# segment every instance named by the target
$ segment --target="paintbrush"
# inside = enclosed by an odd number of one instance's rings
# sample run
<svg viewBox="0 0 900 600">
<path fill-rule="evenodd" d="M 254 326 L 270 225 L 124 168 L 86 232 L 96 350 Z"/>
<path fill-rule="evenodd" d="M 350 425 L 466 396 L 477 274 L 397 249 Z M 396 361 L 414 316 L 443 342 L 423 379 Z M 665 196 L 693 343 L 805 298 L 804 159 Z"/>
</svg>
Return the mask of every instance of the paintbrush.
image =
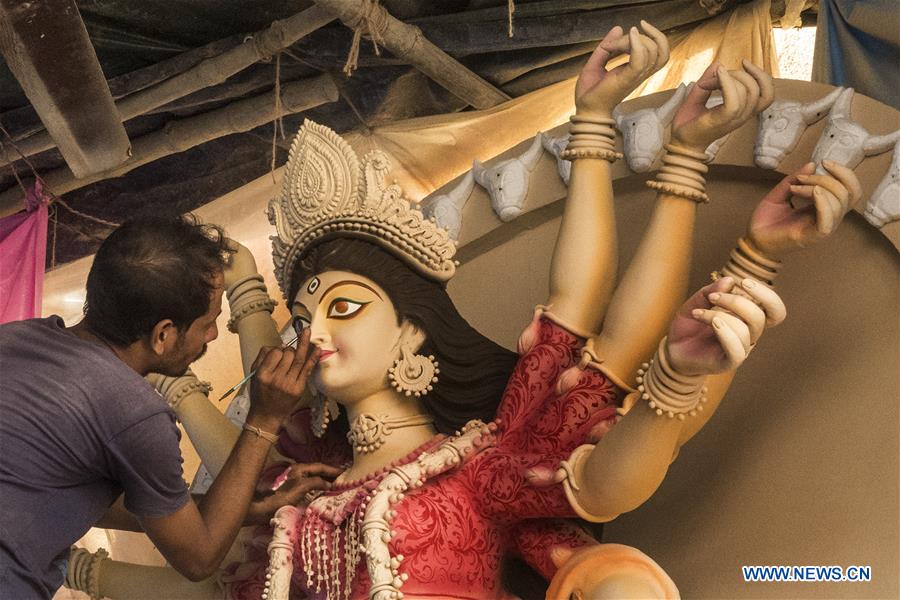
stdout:
<svg viewBox="0 0 900 600">
<path fill-rule="evenodd" d="M 248 381 L 256 374 L 257 370 L 253 370 L 243 378 L 237 383 L 226 391 L 217 401 L 220 402 L 236 391 Z M 285 346 L 293 346 L 298 340 L 300 336 L 296 336 Z"/>
</svg>

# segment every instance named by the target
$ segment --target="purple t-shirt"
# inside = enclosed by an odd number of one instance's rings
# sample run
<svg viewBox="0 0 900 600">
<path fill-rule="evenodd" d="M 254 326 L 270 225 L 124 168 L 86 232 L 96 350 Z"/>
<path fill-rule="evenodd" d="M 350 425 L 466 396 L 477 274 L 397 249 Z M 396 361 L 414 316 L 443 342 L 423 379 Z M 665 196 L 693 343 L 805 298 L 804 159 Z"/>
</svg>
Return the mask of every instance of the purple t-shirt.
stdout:
<svg viewBox="0 0 900 600">
<path fill-rule="evenodd" d="M 163 399 L 140 375 L 118 359 L 109 348 L 86 341 L 67 331 L 61 318 L 55 316 L 0 325 L 0 532 L 0 598 L 50 598 L 63 582 L 69 549 L 105 512 L 122 492 L 126 509 L 140 517 L 161 517 L 181 509 L 190 498 L 183 476 L 176 417 Z"/>
</svg>

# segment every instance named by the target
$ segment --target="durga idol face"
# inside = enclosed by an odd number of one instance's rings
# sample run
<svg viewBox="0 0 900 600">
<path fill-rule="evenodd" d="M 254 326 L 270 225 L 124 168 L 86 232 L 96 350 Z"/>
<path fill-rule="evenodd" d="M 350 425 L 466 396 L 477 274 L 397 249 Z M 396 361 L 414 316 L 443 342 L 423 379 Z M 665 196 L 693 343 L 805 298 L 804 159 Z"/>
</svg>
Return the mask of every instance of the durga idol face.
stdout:
<svg viewBox="0 0 900 600">
<path fill-rule="evenodd" d="M 320 358 L 313 374 L 313 383 L 318 391 L 345 405 L 390 388 L 388 371 L 400 354 L 400 345 L 410 329 L 399 324 L 394 306 L 386 292 L 368 278 L 347 271 L 328 271 L 314 276 L 302 282 L 291 309 L 297 327 L 310 327 L 310 342 L 320 349 Z"/>
</svg>

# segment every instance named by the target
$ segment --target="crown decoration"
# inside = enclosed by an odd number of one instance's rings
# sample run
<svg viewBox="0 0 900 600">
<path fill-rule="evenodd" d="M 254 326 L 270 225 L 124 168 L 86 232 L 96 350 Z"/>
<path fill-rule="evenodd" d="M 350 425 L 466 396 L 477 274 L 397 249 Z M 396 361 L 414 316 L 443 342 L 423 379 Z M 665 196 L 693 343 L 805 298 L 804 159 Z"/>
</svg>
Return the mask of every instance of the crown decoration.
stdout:
<svg viewBox="0 0 900 600">
<path fill-rule="evenodd" d="M 386 176 L 390 168 L 390 161 L 384 153 L 377 150 L 370 152 L 360 161 L 351 146 L 333 130 L 306 119 L 293 141 L 284 173 L 281 195 L 269 201 L 267 213 L 270 223 L 276 227 L 277 235 L 271 237 L 276 278 L 285 297 L 290 293 L 292 270 L 297 261 L 312 247 L 324 241 L 338 237 L 352 237 L 372 242 L 391 252 L 423 276 L 444 283 L 454 275 L 457 263 L 452 258 L 457 248 L 447 232 L 428 219 L 403 196 L 403 190 L 395 183 L 387 185 Z"/>
</svg>

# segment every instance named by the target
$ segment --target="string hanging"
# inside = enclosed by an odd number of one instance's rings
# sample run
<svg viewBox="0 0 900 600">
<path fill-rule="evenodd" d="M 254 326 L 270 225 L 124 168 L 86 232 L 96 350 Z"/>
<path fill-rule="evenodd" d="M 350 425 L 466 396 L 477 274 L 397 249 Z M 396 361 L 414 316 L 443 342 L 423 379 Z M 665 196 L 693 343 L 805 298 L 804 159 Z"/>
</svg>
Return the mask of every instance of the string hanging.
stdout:
<svg viewBox="0 0 900 600">
<path fill-rule="evenodd" d="M 274 183 L 277 183 L 275 175 L 276 163 L 277 139 L 279 132 L 283 141 L 285 138 L 283 123 L 283 108 L 280 85 L 280 74 L 281 52 L 276 55 L 274 92 L 275 100 L 273 125 L 272 146 L 271 165 L 270 172 Z"/>
<path fill-rule="evenodd" d="M 387 12 L 380 6 L 376 0 L 363 0 L 357 13 L 346 20 L 346 25 L 355 31 L 343 72 L 349 77 L 358 66 L 360 45 L 363 35 L 367 35 L 372 41 L 376 55 L 381 56 L 379 44 L 384 45 L 382 34 L 387 26 Z"/>
</svg>

